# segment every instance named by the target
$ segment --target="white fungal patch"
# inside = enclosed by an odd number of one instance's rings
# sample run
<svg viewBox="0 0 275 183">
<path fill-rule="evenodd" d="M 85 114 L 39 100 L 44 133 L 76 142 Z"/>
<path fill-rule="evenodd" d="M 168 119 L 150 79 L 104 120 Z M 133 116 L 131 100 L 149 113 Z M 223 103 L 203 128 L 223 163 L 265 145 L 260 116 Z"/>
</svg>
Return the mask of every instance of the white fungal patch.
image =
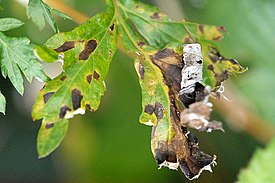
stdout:
<svg viewBox="0 0 275 183">
<path fill-rule="evenodd" d="M 168 168 L 173 170 L 177 170 L 177 169 L 179 165 L 179 163 L 177 162 L 175 163 L 169 162 L 165 160 L 162 164 L 160 164 L 158 169 L 161 169 L 163 167 L 168 167 Z"/>
<path fill-rule="evenodd" d="M 85 110 L 81 108 L 76 109 L 78 110 L 72 111 L 66 111 L 65 117 L 63 118 L 68 119 L 75 117 L 74 116 L 74 115 L 81 114 L 81 115 L 85 114 Z"/>
<path fill-rule="evenodd" d="M 153 125 L 152 120 L 150 120 L 146 122 L 144 122 L 142 123 L 148 126 L 154 126 L 154 123 Z"/>
<path fill-rule="evenodd" d="M 181 72 L 182 76 L 181 85 L 181 89 L 179 94 L 181 95 L 185 93 L 190 93 L 194 92 L 195 88 L 195 83 L 197 82 L 201 82 L 202 80 L 203 59 L 202 55 L 201 46 L 199 43 L 194 43 L 192 44 L 185 44 L 183 47 L 183 60 L 184 66 Z"/>
</svg>

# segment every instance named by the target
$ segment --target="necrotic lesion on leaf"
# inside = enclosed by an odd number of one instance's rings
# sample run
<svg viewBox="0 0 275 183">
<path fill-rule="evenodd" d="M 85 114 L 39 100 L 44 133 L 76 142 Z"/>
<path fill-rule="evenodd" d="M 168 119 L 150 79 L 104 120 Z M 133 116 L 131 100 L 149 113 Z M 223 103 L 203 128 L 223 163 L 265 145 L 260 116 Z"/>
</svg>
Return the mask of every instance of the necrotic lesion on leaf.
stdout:
<svg viewBox="0 0 275 183">
<path fill-rule="evenodd" d="M 61 139 L 56 139 L 56 145 L 51 145 L 50 135 L 47 130 L 54 131 L 55 134 L 59 131 L 51 130 L 63 126 L 58 124 L 78 114 L 84 114 L 86 109 L 93 111 L 97 109 L 99 105 L 101 97 L 104 93 L 105 87 L 104 79 L 108 71 L 110 63 L 117 47 L 116 32 L 114 18 L 114 8 L 112 3 L 109 3 L 104 13 L 99 13 L 80 26 L 69 32 L 56 34 L 47 41 L 44 46 L 35 47 L 36 54 L 39 59 L 48 62 L 53 62 L 62 59 L 63 72 L 58 76 L 45 84 L 45 86 L 40 92 L 37 97 L 36 102 L 33 107 L 32 115 L 35 120 L 43 118 L 40 133 L 44 133 L 49 135 L 44 138 L 40 135 L 37 147 L 38 147 L 39 156 L 44 157 L 54 150 L 61 141 Z M 46 128 L 44 124 L 55 124 L 50 128 Z M 61 135 L 55 135 L 61 138 L 65 137 Z M 64 128 L 60 132 L 64 133 Z"/>
<path fill-rule="evenodd" d="M 213 40 L 220 39 L 222 34 L 216 26 L 201 25 L 184 22 L 173 22 L 165 15 L 159 12 L 159 9 L 134 1 L 122 1 L 117 4 L 121 13 L 119 17 L 127 19 L 127 21 L 120 19 L 121 23 L 118 28 L 124 46 L 127 50 L 138 54 L 138 58 L 135 63 L 135 67 L 140 80 L 139 80 L 142 90 L 142 103 L 143 107 L 140 119 L 141 123 L 148 125 L 153 126 L 152 133 L 151 148 L 156 160 L 160 167 L 165 166 L 176 170 L 179 166 L 188 179 L 193 179 L 198 177 L 203 170 L 211 170 L 210 166 L 215 165 L 215 156 L 211 156 L 201 151 L 198 146 L 198 140 L 186 128 L 191 127 L 201 130 L 211 131 L 212 130 L 221 128 L 220 123 L 208 122 L 211 109 L 208 105 L 208 99 L 211 91 L 206 87 L 202 76 L 203 72 L 202 65 L 206 66 L 209 64 L 203 64 L 202 55 L 191 63 L 183 62 L 181 48 L 182 50 L 183 41 L 187 40 L 192 43 L 202 40 Z M 196 109 L 201 110 L 206 108 L 206 113 L 196 113 L 197 119 L 189 120 L 192 115 L 188 115 Z M 187 64 L 192 64 L 196 72 L 187 72 L 191 67 Z M 209 42 L 205 41 L 202 46 L 204 48 L 209 46 Z M 180 116 L 182 111 L 186 111 L 181 116 L 185 119 L 180 122 Z M 183 73 L 186 77 L 188 81 L 183 82 Z M 177 42 L 174 46 L 171 42 Z M 197 107 L 192 107 L 193 103 Z M 160 111 L 157 106 L 161 106 Z M 208 55 L 207 51 L 203 52 Z M 192 90 L 187 89 L 189 86 Z M 188 108 L 191 107 L 190 112 Z"/>
<path fill-rule="evenodd" d="M 86 109 L 93 111 L 97 109 L 101 97 L 105 90 L 104 78 L 107 74 L 110 62 L 116 50 L 116 33 L 117 29 L 126 51 L 136 53 L 135 65 L 142 91 L 142 113 L 140 117 L 140 123 L 152 126 L 151 149 L 159 167 L 165 166 L 172 169 L 180 168 L 187 178 L 191 180 L 197 178 L 203 170 L 211 170 L 211 166 L 215 164 L 216 155 L 211 156 L 201 151 L 198 145 L 198 139 L 188 131 L 189 127 L 204 131 L 209 131 L 222 128 L 221 123 L 210 120 L 210 113 L 212 109 L 208 101 L 211 89 L 216 90 L 231 73 L 238 73 L 244 71 L 238 63 L 233 60 L 222 57 L 210 41 L 222 38 L 221 29 L 215 26 L 196 24 L 182 21 L 178 22 L 171 21 L 167 15 L 161 13 L 159 9 L 133 0 L 121 0 L 119 1 L 107 1 L 108 5 L 106 12 L 95 16 L 82 25 L 70 32 L 58 34 L 49 39 L 44 47 L 37 48 L 37 53 L 41 59 L 55 60 L 60 53 L 64 62 L 62 74 L 48 83 L 38 96 L 33 112 L 34 119 L 43 118 L 40 134 L 50 134 L 63 121 L 77 114 L 84 114 Z M 202 46 L 202 54 L 193 59 L 191 54 L 186 54 L 182 48 L 184 43 L 191 46 L 186 42 Z M 37 147 L 42 147 L 39 152 L 44 156 L 53 150 L 64 136 L 60 135 L 54 145 L 48 146 L 50 141 L 43 141 L 42 135 Z M 60 131 L 64 134 L 66 126 Z"/>
</svg>

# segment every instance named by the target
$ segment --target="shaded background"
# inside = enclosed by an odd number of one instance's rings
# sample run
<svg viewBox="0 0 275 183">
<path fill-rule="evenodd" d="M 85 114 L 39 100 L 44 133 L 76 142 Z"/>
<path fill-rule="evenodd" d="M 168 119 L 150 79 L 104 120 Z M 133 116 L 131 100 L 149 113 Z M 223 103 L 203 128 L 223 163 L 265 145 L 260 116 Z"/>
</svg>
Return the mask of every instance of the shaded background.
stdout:
<svg viewBox="0 0 275 183">
<path fill-rule="evenodd" d="M 33 122 L 31 118 L 31 107 L 34 102 L 34 98 L 41 86 L 37 81 L 31 85 L 26 82 L 26 90 L 23 97 L 16 93 L 8 80 L 0 79 L 0 87 L 8 102 L 6 116 L 0 115 L 0 182 L 124 182 L 189 182 L 180 171 L 173 171 L 165 168 L 158 170 L 150 149 L 150 127 L 138 124 L 138 118 L 141 111 L 141 93 L 132 60 L 123 53 L 118 52 L 111 64 L 110 71 L 106 79 L 107 91 L 102 99 L 101 105 L 98 111 L 77 117 L 70 121 L 70 127 L 65 139 L 59 148 L 47 158 L 38 160 L 36 149 L 36 137 L 40 125 L 40 121 Z M 274 131 L 275 105 L 274 99 L 275 87 L 275 64 L 274 60 L 275 42 L 275 37 L 273 32 L 275 28 L 275 0 L 233 0 L 229 1 L 201 0 L 156 0 L 152 1 L 143 1 L 161 7 L 163 11 L 175 19 L 182 17 L 191 21 L 206 24 L 223 25 L 226 29 L 225 37 L 218 45 L 222 53 L 228 57 L 234 57 L 244 66 L 250 68 L 248 72 L 237 77 L 232 76 L 226 87 L 233 103 L 244 109 L 242 114 L 232 107 L 228 109 L 221 105 L 214 111 L 213 118 L 224 122 L 226 133 L 218 132 L 196 134 L 199 136 L 201 149 L 210 154 L 216 154 L 218 164 L 214 169 L 213 173 L 203 172 L 200 178 L 192 182 L 217 182 L 230 183 L 236 180 L 239 170 L 246 166 L 256 148 L 264 146 L 270 139 Z M 27 36 L 36 44 L 43 44 L 53 33 L 48 25 L 41 33 L 26 17 L 24 7 L 15 0 L 4 1 L 0 4 L 3 9 L 0 13 L 0 17 L 15 17 L 27 23 L 23 27 L 4 33 L 11 36 Z M 104 10 L 104 1 L 92 0 L 61 0 L 67 5 L 84 14 L 91 16 L 100 11 Z M 78 25 L 72 21 L 57 19 L 61 31 L 68 31 Z M 52 75 L 60 70 L 60 65 L 47 66 L 47 73 Z M 236 120 L 235 116 L 244 116 L 243 120 Z M 262 130 L 262 126 L 268 126 L 270 131 Z M 254 123 L 250 122 L 249 117 L 253 114 Z"/>
</svg>

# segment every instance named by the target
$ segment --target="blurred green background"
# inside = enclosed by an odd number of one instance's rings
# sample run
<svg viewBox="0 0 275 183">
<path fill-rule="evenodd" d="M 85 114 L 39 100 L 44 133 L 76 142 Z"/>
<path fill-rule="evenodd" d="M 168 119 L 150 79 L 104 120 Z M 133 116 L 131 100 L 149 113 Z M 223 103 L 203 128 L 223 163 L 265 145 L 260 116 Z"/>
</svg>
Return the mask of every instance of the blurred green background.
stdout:
<svg viewBox="0 0 275 183">
<path fill-rule="evenodd" d="M 107 90 L 104 96 L 99 110 L 94 113 L 88 113 L 84 116 L 78 116 L 70 122 L 69 131 L 60 147 L 48 157 L 43 159 L 38 159 L 36 149 L 36 137 L 40 125 L 39 121 L 33 122 L 31 118 L 31 106 L 38 91 L 41 86 L 36 81 L 31 85 L 26 82 L 26 90 L 23 97 L 16 93 L 8 80 L 0 79 L 0 87 L 8 102 L 6 116 L 0 115 L 0 182 L 93 182 L 97 183 L 104 182 L 120 183 L 137 182 L 165 182 L 169 183 L 178 182 L 189 182 L 180 171 L 174 171 L 163 168 L 159 171 L 150 150 L 150 127 L 139 124 L 138 119 L 141 109 L 141 93 L 132 60 L 122 53 L 117 51 L 106 80 Z M 190 21 L 206 24 L 223 25 L 226 29 L 225 38 L 218 45 L 225 56 L 235 58 L 244 66 L 248 67 L 250 71 L 237 77 L 233 76 L 227 85 L 236 88 L 248 105 L 250 110 L 266 122 L 275 125 L 275 101 L 275 63 L 274 59 L 275 47 L 275 0 L 269 0 L 179 0 L 155 0 L 153 1 L 142 1 L 162 7 L 163 11 L 177 20 L 181 16 Z M 236 181 L 239 170 L 246 166 L 255 149 L 266 145 L 253 136 L 231 125 L 229 121 L 224 118 L 224 114 L 214 113 L 213 118 L 224 122 L 226 133 L 218 132 L 197 134 L 200 140 L 200 146 L 203 151 L 218 155 L 217 164 L 213 173 L 203 172 L 200 178 L 192 182 L 230 183 Z M 14 0 L 3 0 L 0 5 L 4 8 L 0 12 L 0 17 L 15 17 L 27 23 L 21 28 L 4 33 L 11 36 L 27 36 L 36 44 L 43 44 L 53 33 L 48 25 L 42 32 L 26 18 L 25 7 Z M 103 0 L 61 0 L 66 4 L 83 13 L 90 16 L 104 9 L 105 4 Z M 57 20 L 61 31 L 68 31 L 78 25 L 70 20 Z M 59 65 L 48 67 L 47 72 L 52 73 Z M 235 111 L 227 111 L 231 113 Z"/>
</svg>

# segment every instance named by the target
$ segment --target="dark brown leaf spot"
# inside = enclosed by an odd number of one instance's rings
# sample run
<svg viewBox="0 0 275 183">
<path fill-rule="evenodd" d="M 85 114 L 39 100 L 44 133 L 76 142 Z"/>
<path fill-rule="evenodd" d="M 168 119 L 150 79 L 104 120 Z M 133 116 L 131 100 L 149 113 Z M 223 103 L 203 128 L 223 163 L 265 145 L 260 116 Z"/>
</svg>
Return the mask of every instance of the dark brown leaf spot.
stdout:
<svg viewBox="0 0 275 183">
<path fill-rule="evenodd" d="M 164 50 L 159 50 L 155 55 L 155 59 L 163 59 L 163 58 L 171 56 L 174 52 L 173 50 L 169 49 L 162 49 Z"/>
<path fill-rule="evenodd" d="M 86 81 L 90 84 L 93 76 L 92 75 L 91 73 L 90 75 L 86 76 Z"/>
<path fill-rule="evenodd" d="M 158 121 L 160 121 L 163 117 L 163 111 L 164 109 L 161 103 L 157 102 L 155 104 L 155 108 L 154 112 L 157 117 Z"/>
<path fill-rule="evenodd" d="M 71 111 L 71 108 L 67 106 L 64 106 L 60 108 L 60 111 L 59 116 L 61 119 L 65 117 L 67 111 Z"/>
<path fill-rule="evenodd" d="M 74 48 L 75 46 L 75 45 L 74 41 L 70 41 L 63 43 L 62 45 L 54 50 L 57 52 L 64 52 Z"/>
<path fill-rule="evenodd" d="M 152 115 L 155 109 L 156 108 L 152 105 L 149 104 L 145 106 L 145 108 L 144 112 L 150 114 L 148 115 Z"/>
<path fill-rule="evenodd" d="M 154 14 L 149 17 L 152 19 L 160 19 L 160 17 L 159 12 L 155 12 Z"/>
<path fill-rule="evenodd" d="M 87 107 L 85 108 L 92 112 L 94 112 L 94 109 L 91 108 L 90 104 L 86 104 L 85 106 Z"/>
<path fill-rule="evenodd" d="M 80 94 L 82 93 L 77 89 L 73 89 L 72 92 L 72 99 L 73 109 L 75 110 L 79 108 L 80 108 L 81 104 L 81 101 L 83 97 L 84 96 Z"/>
<path fill-rule="evenodd" d="M 95 71 L 94 70 L 93 77 L 94 79 L 98 80 L 100 76 L 99 73 L 98 73 Z"/>
<path fill-rule="evenodd" d="M 142 41 L 138 41 L 138 46 L 141 47 L 145 45 L 146 44 Z"/>
<path fill-rule="evenodd" d="M 210 47 L 209 57 L 214 64 L 218 61 L 220 61 L 225 60 L 225 59 L 216 48 Z"/>
<path fill-rule="evenodd" d="M 43 95 L 44 103 L 46 104 L 51 96 L 56 92 L 49 92 Z"/>
<path fill-rule="evenodd" d="M 46 129 L 49 129 L 53 127 L 54 125 L 54 123 L 47 123 L 45 126 Z"/>
<path fill-rule="evenodd" d="M 204 33 L 204 25 L 200 24 L 199 26 L 199 30 L 203 35 Z"/>
<path fill-rule="evenodd" d="M 110 27 L 110 30 L 113 31 L 114 29 L 114 25 L 113 23 Z"/>
<path fill-rule="evenodd" d="M 113 52 L 110 48 L 109 50 L 109 54 L 111 58 L 113 56 Z"/>
<path fill-rule="evenodd" d="M 227 70 L 224 70 L 224 72 L 223 70 L 221 74 L 215 74 L 214 76 L 216 77 L 217 81 L 216 86 L 220 86 L 221 83 L 229 78 L 229 74 Z"/>
<path fill-rule="evenodd" d="M 214 68 L 213 65 L 208 65 L 207 69 L 214 72 Z"/>
<path fill-rule="evenodd" d="M 79 56 L 79 60 L 87 60 L 92 52 L 96 49 L 97 45 L 97 44 L 96 40 L 90 40 L 85 44 L 84 49 L 80 54 Z"/>
<path fill-rule="evenodd" d="M 184 43 L 191 43 L 192 41 L 193 40 L 189 37 L 185 37 L 187 38 L 184 38 Z"/>
<path fill-rule="evenodd" d="M 140 62 L 139 65 L 139 71 L 140 77 L 143 81 L 144 78 L 144 75 L 145 71 L 143 66 Z"/>
<path fill-rule="evenodd" d="M 158 121 L 162 119 L 163 117 L 163 109 L 164 111 L 162 104 L 161 105 L 158 101 L 157 103 L 156 101 L 155 106 L 149 104 L 145 106 L 145 108 L 144 112 L 150 114 L 148 115 L 152 115 L 154 113 L 157 117 Z"/>
<path fill-rule="evenodd" d="M 217 26 L 217 30 L 220 31 L 226 31 L 225 27 L 221 26 Z"/>
<path fill-rule="evenodd" d="M 66 75 L 63 76 L 59 79 L 62 81 L 63 81 L 68 78 L 67 77 Z"/>
</svg>

